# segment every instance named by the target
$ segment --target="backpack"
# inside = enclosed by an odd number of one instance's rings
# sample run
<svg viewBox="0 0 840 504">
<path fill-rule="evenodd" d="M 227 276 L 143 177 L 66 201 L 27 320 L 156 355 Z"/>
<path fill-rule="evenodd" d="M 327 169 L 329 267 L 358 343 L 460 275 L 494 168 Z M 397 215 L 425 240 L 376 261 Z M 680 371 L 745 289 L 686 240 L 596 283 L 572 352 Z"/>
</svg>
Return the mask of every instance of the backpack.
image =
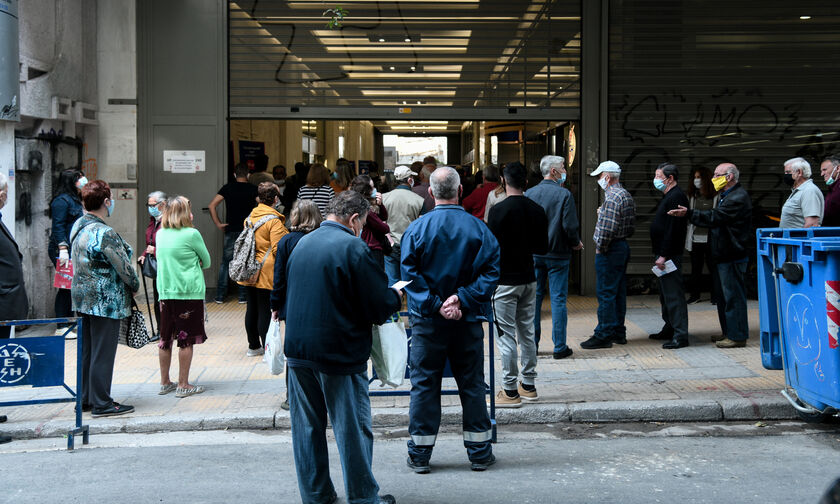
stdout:
<svg viewBox="0 0 840 504">
<path fill-rule="evenodd" d="M 273 219 L 277 219 L 277 215 L 267 215 L 259 220 L 256 224 L 253 224 L 250 219 L 246 220 L 244 228 L 236 240 L 234 244 L 233 256 L 229 264 L 229 275 L 232 280 L 251 285 L 256 283 L 262 266 L 271 252 L 271 249 L 267 250 L 261 262 L 256 261 L 256 245 L 255 232 L 264 224 Z"/>
</svg>

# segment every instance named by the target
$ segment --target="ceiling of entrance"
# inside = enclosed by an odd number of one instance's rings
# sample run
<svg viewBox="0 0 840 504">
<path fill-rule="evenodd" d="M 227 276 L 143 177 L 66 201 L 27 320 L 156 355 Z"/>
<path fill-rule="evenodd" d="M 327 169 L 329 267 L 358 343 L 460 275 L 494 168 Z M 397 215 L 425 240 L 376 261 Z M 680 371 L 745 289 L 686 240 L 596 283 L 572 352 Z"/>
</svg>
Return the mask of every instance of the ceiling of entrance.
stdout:
<svg viewBox="0 0 840 504">
<path fill-rule="evenodd" d="M 260 1 L 230 2 L 230 107 L 302 107 L 394 108 L 420 110 L 426 108 L 476 109 L 538 108 L 563 110 L 580 107 L 580 1 L 559 0 L 403 0 L 399 1 L 347 0 L 329 3 L 322 0 Z M 328 28 L 333 15 L 329 11 L 339 5 L 347 12 L 339 27 Z M 388 124 L 390 132 L 414 131 L 413 126 L 399 121 Z M 447 124 L 428 124 L 426 130 L 446 129 Z"/>
</svg>

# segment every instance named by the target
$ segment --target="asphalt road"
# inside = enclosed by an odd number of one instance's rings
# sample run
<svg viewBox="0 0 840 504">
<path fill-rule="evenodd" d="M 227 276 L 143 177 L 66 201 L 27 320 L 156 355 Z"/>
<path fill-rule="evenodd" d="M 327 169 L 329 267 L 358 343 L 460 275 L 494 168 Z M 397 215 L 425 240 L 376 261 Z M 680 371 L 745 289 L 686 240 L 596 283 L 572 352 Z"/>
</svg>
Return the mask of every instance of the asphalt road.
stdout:
<svg viewBox="0 0 840 504">
<path fill-rule="evenodd" d="M 840 428 L 832 426 L 818 428 L 790 421 L 765 424 L 664 424 L 501 426 L 499 443 L 494 448 L 499 462 L 484 473 L 470 472 L 458 432 L 441 434 L 433 457 L 431 475 L 415 475 L 405 465 L 405 432 L 380 432 L 376 441 L 374 470 L 383 492 L 395 494 L 398 503 L 648 503 L 661 502 L 816 503 L 827 486 L 840 474 Z M 63 439 L 19 441 L 0 446 L 0 502 L 17 503 L 87 502 L 108 503 L 299 503 L 289 432 L 278 431 L 211 431 L 182 433 L 92 435 L 90 445 L 66 453 Z M 333 479 L 343 504 L 343 486 L 335 445 L 331 442 Z"/>
</svg>

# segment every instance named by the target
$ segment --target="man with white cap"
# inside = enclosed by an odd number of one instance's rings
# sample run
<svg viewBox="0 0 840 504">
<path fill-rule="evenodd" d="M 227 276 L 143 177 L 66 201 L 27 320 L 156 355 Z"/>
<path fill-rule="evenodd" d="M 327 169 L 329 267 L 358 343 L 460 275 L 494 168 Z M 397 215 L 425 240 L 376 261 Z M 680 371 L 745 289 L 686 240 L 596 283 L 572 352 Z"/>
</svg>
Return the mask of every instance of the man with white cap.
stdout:
<svg viewBox="0 0 840 504">
<path fill-rule="evenodd" d="M 581 348 L 588 349 L 610 348 L 613 343 L 626 344 L 626 328 L 624 324 L 626 309 L 626 268 L 631 253 L 626 240 L 634 233 L 635 219 L 635 206 L 633 198 L 627 190 L 622 187 L 619 181 L 621 170 L 618 164 L 612 161 L 604 161 L 589 175 L 598 177 L 598 183 L 605 193 L 604 202 L 598 210 L 598 217 L 593 238 L 596 250 L 595 264 L 596 274 L 596 293 L 599 305 L 597 310 L 598 324 L 592 337 L 581 343 Z"/>
<path fill-rule="evenodd" d="M 400 280 L 400 256 L 401 252 L 400 245 L 401 237 L 411 222 L 417 219 L 424 211 L 424 198 L 411 190 L 418 174 L 405 165 L 395 167 L 394 174 L 397 184 L 393 190 L 386 193 L 382 196 L 384 206 L 388 209 L 388 224 L 391 231 L 387 234 L 392 242 L 392 252 L 384 257 L 385 269 L 390 285 Z"/>
</svg>

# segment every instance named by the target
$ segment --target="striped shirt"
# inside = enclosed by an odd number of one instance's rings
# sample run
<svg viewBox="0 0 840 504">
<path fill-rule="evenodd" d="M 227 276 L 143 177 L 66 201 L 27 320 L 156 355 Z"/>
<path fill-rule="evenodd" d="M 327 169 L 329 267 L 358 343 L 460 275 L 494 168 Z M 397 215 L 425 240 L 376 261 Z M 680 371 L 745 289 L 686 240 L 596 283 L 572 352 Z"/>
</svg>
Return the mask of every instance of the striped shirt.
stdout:
<svg viewBox="0 0 840 504">
<path fill-rule="evenodd" d="M 635 205 L 632 196 L 619 184 L 617 183 L 606 188 L 604 202 L 600 208 L 593 238 L 598 252 L 606 253 L 611 242 L 628 238 L 633 235 L 635 218 Z"/>
<path fill-rule="evenodd" d="M 304 186 L 299 189 L 297 197 L 301 200 L 311 200 L 315 202 L 318 207 L 323 218 L 326 217 L 327 206 L 334 196 L 334 190 L 328 185 L 324 185 L 319 187 Z"/>
</svg>

